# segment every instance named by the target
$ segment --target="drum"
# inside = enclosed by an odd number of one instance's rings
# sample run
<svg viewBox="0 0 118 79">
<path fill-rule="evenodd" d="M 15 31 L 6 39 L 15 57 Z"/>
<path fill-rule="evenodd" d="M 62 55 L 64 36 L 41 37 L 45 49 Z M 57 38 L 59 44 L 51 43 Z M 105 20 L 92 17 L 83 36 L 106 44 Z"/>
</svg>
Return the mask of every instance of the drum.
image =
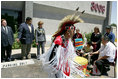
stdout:
<svg viewBox="0 0 118 79">
<path fill-rule="evenodd" d="M 78 67 L 78 69 L 83 71 L 84 75 L 86 75 L 87 66 L 88 64 L 88 60 L 86 58 L 78 56 L 77 55 L 74 59 L 74 60 L 78 65 L 77 69 Z"/>
</svg>

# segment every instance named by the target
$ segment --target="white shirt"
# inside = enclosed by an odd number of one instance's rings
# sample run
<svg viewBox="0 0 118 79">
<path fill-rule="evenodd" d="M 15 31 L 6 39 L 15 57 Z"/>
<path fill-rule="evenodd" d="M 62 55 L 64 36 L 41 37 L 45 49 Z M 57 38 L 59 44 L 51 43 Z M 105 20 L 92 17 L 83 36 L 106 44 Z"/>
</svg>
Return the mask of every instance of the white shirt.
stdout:
<svg viewBox="0 0 118 79">
<path fill-rule="evenodd" d="M 28 26 L 30 33 L 32 32 L 31 27 L 29 24 Z"/>
<path fill-rule="evenodd" d="M 7 26 L 2 26 L 5 31 L 6 28 L 6 33 L 8 33 L 8 31 Z"/>
<path fill-rule="evenodd" d="M 97 51 L 101 52 L 99 53 L 99 57 L 108 56 L 110 56 L 106 59 L 110 62 L 114 62 L 115 55 L 116 49 L 116 48 L 113 43 L 109 42 L 105 45 L 101 46 L 101 48 Z"/>
</svg>

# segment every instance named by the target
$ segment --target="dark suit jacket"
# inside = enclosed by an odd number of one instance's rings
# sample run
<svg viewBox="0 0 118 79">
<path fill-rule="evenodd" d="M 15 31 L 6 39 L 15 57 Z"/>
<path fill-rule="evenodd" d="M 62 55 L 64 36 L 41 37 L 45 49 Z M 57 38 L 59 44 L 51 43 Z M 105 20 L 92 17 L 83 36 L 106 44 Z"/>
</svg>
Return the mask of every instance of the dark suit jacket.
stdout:
<svg viewBox="0 0 118 79">
<path fill-rule="evenodd" d="M 4 46 L 12 45 L 14 41 L 14 37 L 13 32 L 11 28 L 12 27 L 6 26 L 7 28 L 8 33 L 6 35 L 5 31 L 1 25 L 1 46 L 6 47 Z"/>
<path fill-rule="evenodd" d="M 34 39 L 34 28 L 32 24 L 31 25 L 32 32 L 30 34 L 30 31 L 28 25 L 26 23 L 22 23 L 19 28 L 18 35 L 19 40 L 20 39 L 21 44 L 31 44 Z"/>
</svg>

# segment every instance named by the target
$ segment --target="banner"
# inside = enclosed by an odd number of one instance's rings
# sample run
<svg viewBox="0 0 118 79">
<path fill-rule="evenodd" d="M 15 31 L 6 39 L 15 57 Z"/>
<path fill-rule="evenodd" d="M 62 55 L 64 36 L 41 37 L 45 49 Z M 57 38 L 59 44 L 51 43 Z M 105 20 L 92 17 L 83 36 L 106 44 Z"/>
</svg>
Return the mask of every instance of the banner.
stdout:
<svg viewBox="0 0 118 79">
<path fill-rule="evenodd" d="M 83 47 L 83 42 L 82 38 L 79 38 L 75 39 L 75 44 L 76 50 L 81 50 Z"/>
</svg>

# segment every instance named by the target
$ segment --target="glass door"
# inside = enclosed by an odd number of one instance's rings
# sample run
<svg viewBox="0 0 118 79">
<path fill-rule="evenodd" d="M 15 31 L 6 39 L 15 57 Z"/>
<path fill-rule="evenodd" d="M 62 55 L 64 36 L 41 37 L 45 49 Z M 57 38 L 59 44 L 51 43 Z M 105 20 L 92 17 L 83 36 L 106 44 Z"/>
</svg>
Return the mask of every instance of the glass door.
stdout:
<svg viewBox="0 0 118 79">
<path fill-rule="evenodd" d="M 11 27 L 14 33 L 17 32 L 17 28 L 18 28 L 22 21 L 22 12 L 21 11 L 17 11 L 11 10 L 2 9 L 1 12 L 1 19 L 6 19 L 7 21 L 7 25 Z"/>
</svg>

